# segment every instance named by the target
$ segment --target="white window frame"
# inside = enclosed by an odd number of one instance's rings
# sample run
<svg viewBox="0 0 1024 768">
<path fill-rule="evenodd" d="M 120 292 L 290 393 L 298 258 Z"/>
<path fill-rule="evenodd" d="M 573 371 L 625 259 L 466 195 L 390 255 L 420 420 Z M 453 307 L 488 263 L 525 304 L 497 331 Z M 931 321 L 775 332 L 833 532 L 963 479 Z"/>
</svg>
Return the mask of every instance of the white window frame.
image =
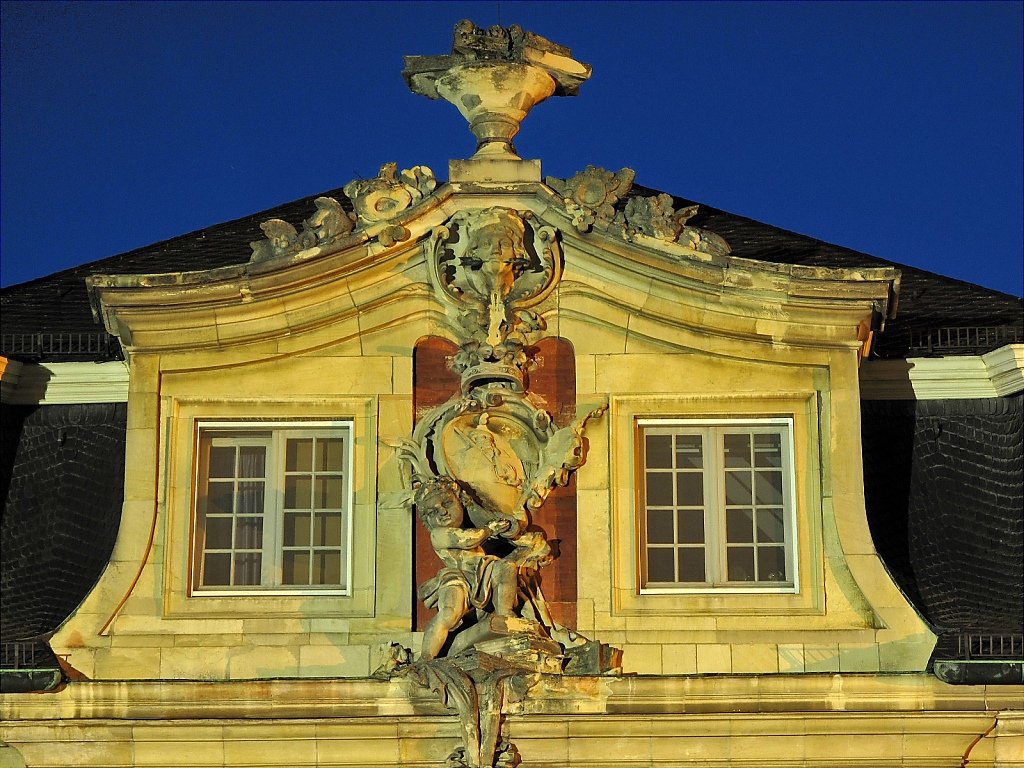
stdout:
<svg viewBox="0 0 1024 768">
<path fill-rule="evenodd" d="M 636 419 L 637 469 L 637 568 L 640 595 L 701 594 L 764 594 L 799 593 L 800 585 L 795 474 L 794 423 L 791 417 L 754 418 L 710 419 L 648 418 Z M 644 458 L 646 428 L 663 428 L 685 434 L 700 434 L 704 436 L 704 466 L 703 470 L 705 574 L 705 582 L 653 582 L 658 586 L 648 586 L 645 577 L 647 570 L 646 508 L 645 497 L 646 470 Z M 782 435 L 782 464 L 785 562 L 788 579 L 784 582 L 731 582 L 727 580 L 726 510 L 724 501 L 725 467 L 718 464 L 723 437 L 731 427 L 740 432 L 749 430 L 748 434 L 773 433 Z M 714 438 L 713 456 L 707 449 L 709 436 Z"/>
<path fill-rule="evenodd" d="M 196 597 L 222 597 L 264 595 L 273 596 L 352 596 L 353 588 L 354 464 L 354 426 L 352 420 L 238 421 L 212 421 L 197 421 L 195 430 L 193 480 L 193 524 L 190 531 L 190 595 Z M 216 441 L 239 445 L 263 443 L 269 447 L 266 463 L 267 488 L 265 494 L 262 571 L 261 584 L 248 586 L 203 586 L 201 573 L 204 542 L 200 540 L 205 530 L 201 525 L 200 496 L 204 491 L 203 442 L 208 439 L 212 443 Z M 341 556 L 342 585 L 285 585 L 280 583 L 283 554 L 285 452 L 288 438 L 323 437 L 342 438 L 344 447 L 343 508 Z M 218 432 L 234 435 L 219 437 Z"/>
</svg>

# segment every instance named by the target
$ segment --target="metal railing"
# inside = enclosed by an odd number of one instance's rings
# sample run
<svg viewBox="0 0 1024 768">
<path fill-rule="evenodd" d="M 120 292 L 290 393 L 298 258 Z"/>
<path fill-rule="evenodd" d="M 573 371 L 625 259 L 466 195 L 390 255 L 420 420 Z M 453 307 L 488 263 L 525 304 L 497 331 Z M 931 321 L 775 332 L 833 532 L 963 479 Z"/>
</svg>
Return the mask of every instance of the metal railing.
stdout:
<svg viewBox="0 0 1024 768">
<path fill-rule="evenodd" d="M 958 639 L 958 655 L 965 660 L 980 659 L 991 659 L 995 660 L 1006 659 L 1015 660 L 1024 659 L 1024 635 L 972 634 L 961 634 Z"/>
<path fill-rule="evenodd" d="M 945 352 L 963 352 L 964 350 L 989 351 L 1008 344 L 1021 342 L 1024 336 L 1020 327 L 1012 325 L 1000 326 L 958 326 L 918 329 L 911 329 L 910 351 L 927 354 L 939 354 Z"/>
<path fill-rule="evenodd" d="M 90 332 L 86 333 L 44 333 L 2 334 L 0 338 L 0 352 L 5 356 L 54 357 L 87 354 L 98 354 L 119 357 L 121 352 L 120 347 L 116 339 L 105 332 Z"/>
<path fill-rule="evenodd" d="M 44 654 L 38 643 L 32 641 L 20 642 L 16 641 L 0 643 L 0 668 L 7 670 L 32 669 L 36 668 L 37 663 L 44 660 Z"/>
</svg>

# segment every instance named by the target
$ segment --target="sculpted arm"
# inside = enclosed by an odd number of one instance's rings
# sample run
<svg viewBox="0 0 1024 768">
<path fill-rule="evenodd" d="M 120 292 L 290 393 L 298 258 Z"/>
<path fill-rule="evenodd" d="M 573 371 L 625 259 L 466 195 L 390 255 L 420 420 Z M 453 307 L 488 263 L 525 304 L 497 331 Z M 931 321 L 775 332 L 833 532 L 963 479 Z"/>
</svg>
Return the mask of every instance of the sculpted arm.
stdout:
<svg viewBox="0 0 1024 768">
<path fill-rule="evenodd" d="M 431 532 L 431 543 L 435 550 L 442 549 L 461 549 L 466 550 L 475 548 L 491 536 L 491 532 L 486 529 L 435 528 Z"/>
</svg>

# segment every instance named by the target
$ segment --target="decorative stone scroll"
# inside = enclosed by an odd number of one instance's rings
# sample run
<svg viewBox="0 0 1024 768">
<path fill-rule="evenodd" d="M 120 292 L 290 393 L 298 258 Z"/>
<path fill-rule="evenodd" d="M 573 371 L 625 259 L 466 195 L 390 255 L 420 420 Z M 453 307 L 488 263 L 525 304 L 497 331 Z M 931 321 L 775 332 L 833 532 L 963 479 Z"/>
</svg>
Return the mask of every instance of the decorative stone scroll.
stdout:
<svg viewBox="0 0 1024 768">
<path fill-rule="evenodd" d="M 663 193 L 655 197 L 636 197 L 628 200 L 624 210 L 616 216 L 615 222 L 620 228 L 624 239 L 632 241 L 638 233 L 667 242 L 677 242 L 703 253 L 724 256 L 731 252 L 731 248 L 723 238 L 709 231 L 685 225 L 687 221 L 698 212 L 698 205 L 689 206 L 679 211 L 674 211 L 674 202 L 670 195 Z"/>
<path fill-rule="evenodd" d="M 344 193 L 352 202 L 360 226 L 367 226 L 392 219 L 399 213 L 414 205 L 433 192 L 436 186 L 436 182 L 433 172 L 424 165 L 397 172 L 397 164 L 393 162 L 382 166 L 377 177 L 365 180 L 354 180 L 345 185 Z"/>
<path fill-rule="evenodd" d="M 328 245 L 352 233 L 354 229 L 371 229 L 383 246 L 388 247 L 409 237 L 408 229 L 399 225 L 387 226 L 387 222 L 430 195 L 437 185 L 433 172 L 424 165 L 397 172 L 396 162 L 383 165 L 377 177 L 365 180 L 360 179 L 349 182 L 343 191 L 353 204 L 354 212 L 347 212 L 335 198 L 319 197 L 314 202 L 318 211 L 303 223 L 301 232 L 292 225 L 280 219 L 270 219 L 260 225 L 267 239 L 250 243 L 253 252 L 250 261 L 256 262 L 287 255 L 291 255 L 312 247 Z"/>
<path fill-rule="evenodd" d="M 604 674 L 620 667 L 620 653 L 556 623 L 543 596 L 541 571 L 554 559 L 552 545 L 532 518 L 556 486 L 564 486 L 587 459 L 586 425 L 606 412 L 604 403 L 581 411 L 569 425 L 558 429 L 547 411 L 538 407 L 528 391 L 527 373 L 533 361 L 530 340 L 545 325 L 535 309 L 555 288 L 563 270 L 558 231 L 538 223 L 530 213 L 504 208 L 462 210 L 434 231 L 426 249 L 435 294 L 448 307 L 451 326 L 461 344 L 451 366 L 461 377 L 460 393 L 421 417 L 411 437 L 395 446 L 408 489 L 442 567 L 418 588 L 418 598 L 437 611 L 425 627 L 420 655 L 414 662 L 412 652 L 394 645 L 380 675 L 402 674 L 437 692 L 459 714 L 464 744 L 449 757 L 448 766 L 516 765 L 518 758 L 514 746 L 500 736 L 502 713 L 509 704 L 524 697 L 539 674 Z"/>
<path fill-rule="evenodd" d="M 627 195 L 632 185 L 635 174 L 633 170 L 625 168 L 615 173 L 591 165 L 566 181 L 548 176 L 545 183 L 561 196 L 566 213 L 571 217 L 575 228 L 583 234 L 593 229 L 601 231 L 617 230 L 625 240 L 632 241 L 639 234 L 667 242 L 677 242 L 699 252 L 723 256 L 731 252 L 730 246 L 723 238 L 709 231 L 687 225 L 687 221 L 697 213 L 699 207 L 694 205 L 675 212 L 673 198 L 666 194 L 650 197 L 634 197 L 627 200 L 622 210 L 616 211 L 616 204 Z"/>
<path fill-rule="evenodd" d="M 257 262 L 285 255 L 289 255 L 314 246 L 327 244 L 348 235 L 354 229 L 355 217 L 344 210 L 336 199 L 329 197 L 319 197 L 314 201 L 317 210 L 310 218 L 304 221 L 301 233 L 292 225 L 280 219 L 271 219 L 259 225 L 267 239 L 250 243 L 253 253 L 250 261 Z"/>
<path fill-rule="evenodd" d="M 589 232 L 592 226 L 602 230 L 607 228 L 612 222 L 615 216 L 615 204 L 627 194 L 632 185 L 636 173 L 631 169 L 625 168 L 615 173 L 588 164 L 584 171 L 578 172 L 567 181 L 548 176 L 544 181 L 562 196 L 567 213 L 572 217 L 575 228 L 581 232 Z"/>
</svg>

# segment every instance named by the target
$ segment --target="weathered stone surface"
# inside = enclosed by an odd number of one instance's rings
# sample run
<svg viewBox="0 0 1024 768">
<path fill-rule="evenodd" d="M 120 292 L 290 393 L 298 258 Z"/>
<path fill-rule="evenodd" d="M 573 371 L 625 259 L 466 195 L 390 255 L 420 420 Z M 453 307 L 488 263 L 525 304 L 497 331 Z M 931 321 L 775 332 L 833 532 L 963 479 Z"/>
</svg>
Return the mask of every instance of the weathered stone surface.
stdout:
<svg viewBox="0 0 1024 768">
<path fill-rule="evenodd" d="M 595 227 L 600 230 L 605 229 L 611 224 L 615 216 L 615 204 L 627 194 L 632 185 L 636 173 L 631 169 L 625 168 L 615 173 L 589 165 L 583 172 L 577 172 L 571 179 L 561 180 L 550 176 L 545 179 L 546 183 L 561 195 L 567 212 L 570 216 L 576 229 L 581 232 L 586 232 Z"/>
<path fill-rule="evenodd" d="M 581 83 L 590 76 L 590 67 L 572 59 L 570 50 L 514 25 L 508 28 L 495 26 L 485 30 L 466 20 L 456 24 L 451 55 L 444 56 L 406 56 L 403 75 L 412 92 L 434 99 L 443 99 L 455 105 L 467 120 L 478 142 L 475 158 L 497 157 L 519 160 L 511 141 L 519 129 L 519 125 L 534 105 L 553 95 L 575 95 Z"/>
</svg>

